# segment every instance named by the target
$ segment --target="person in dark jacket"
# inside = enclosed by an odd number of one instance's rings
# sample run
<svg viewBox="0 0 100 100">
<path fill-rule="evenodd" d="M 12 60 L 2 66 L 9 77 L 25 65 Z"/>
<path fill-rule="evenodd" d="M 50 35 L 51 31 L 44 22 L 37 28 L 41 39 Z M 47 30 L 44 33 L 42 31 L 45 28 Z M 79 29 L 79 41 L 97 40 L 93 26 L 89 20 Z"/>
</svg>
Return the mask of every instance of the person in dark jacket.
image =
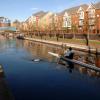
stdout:
<svg viewBox="0 0 100 100">
<path fill-rule="evenodd" d="M 64 52 L 64 57 L 66 58 L 73 59 L 74 52 L 70 46 L 69 49 Z"/>
</svg>

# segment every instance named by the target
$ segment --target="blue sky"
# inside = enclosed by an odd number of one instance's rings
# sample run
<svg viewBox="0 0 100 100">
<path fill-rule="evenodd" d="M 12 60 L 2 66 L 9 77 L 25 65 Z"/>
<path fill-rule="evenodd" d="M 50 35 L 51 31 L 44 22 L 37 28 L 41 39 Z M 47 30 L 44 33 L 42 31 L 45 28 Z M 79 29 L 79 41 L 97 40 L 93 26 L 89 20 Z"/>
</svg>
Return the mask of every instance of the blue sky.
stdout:
<svg viewBox="0 0 100 100">
<path fill-rule="evenodd" d="M 95 3 L 100 1 L 100 0 L 1 0 L 0 3 L 0 16 L 8 17 L 9 19 L 13 20 L 17 19 L 21 21 L 23 21 L 33 14 L 34 13 L 41 10 L 48 11 L 59 12 L 67 8 L 68 8 L 82 4 L 86 3 L 88 4 L 92 2 Z"/>
</svg>

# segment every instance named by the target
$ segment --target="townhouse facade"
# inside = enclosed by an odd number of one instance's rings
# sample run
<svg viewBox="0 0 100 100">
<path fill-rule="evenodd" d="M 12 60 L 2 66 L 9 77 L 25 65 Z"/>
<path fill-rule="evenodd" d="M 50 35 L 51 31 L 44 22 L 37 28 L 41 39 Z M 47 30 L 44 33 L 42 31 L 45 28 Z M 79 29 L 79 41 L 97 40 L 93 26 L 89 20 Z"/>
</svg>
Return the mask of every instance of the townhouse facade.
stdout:
<svg viewBox="0 0 100 100">
<path fill-rule="evenodd" d="M 100 2 L 99 2 L 95 4 L 90 3 L 92 4 L 89 5 L 85 4 L 78 6 L 67 9 L 59 13 L 46 12 L 42 11 L 38 12 L 34 14 L 26 20 L 22 26 L 28 30 L 29 29 L 31 28 L 33 31 L 36 30 L 42 31 L 49 30 L 66 30 L 67 33 L 75 33 L 79 34 L 86 33 L 96 34 L 100 33 Z M 29 27 L 30 25 L 30 28 Z"/>
<path fill-rule="evenodd" d="M 77 7 L 74 7 L 68 10 L 66 10 L 63 16 L 64 17 L 63 24 L 64 22 L 64 27 L 68 28 L 68 23 L 70 23 L 70 27 L 71 31 L 76 30 L 77 33 L 86 33 L 88 32 L 92 34 L 95 33 L 100 33 L 100 3 L 94 4 L 91 3 L 90 5 L 81 5 Z M 70 14 L 69 15 L 67 14 L 69 10 Z M 70 15 L 70 19 L 69 17 Z"/>
<path fill-rule="evenodd" d="M 100 3 L 96 3 L 98 4 L 90 4 L 89 7 L 88 6 L 86 13 L 87 11 L 87 19 L 88 17 L 87 21 L 88 19 L 89 32 L 92 33 L 99 33 L 100 31 Z"/>
<path fill-rule="evenodd" d="M 38 26 L 39 24 L 39 29 L 43 31 L 45 30 L 49 30 L 51 22 L 52 22 L 52 18 L 53 14 L 52 12 L 46 12 L 40 19 L 39 17 Z"/>
<path fill-rule="evenodd" d="M 31 16 L 25 21 L 24 26 L 27 26 L 27 30 L 28 29 L 31 31 L 41 31 L 39 30 L 43 29 L 44 25 L 42 25 L 43 23 L 41 22 L 45 22 L 40 19 L 45 16 L 46 12 L 42 11 L 40 11 L 36 13 Z"/>
<path fill-rule="evenodd" d="M 20 25 L 20 21 L 19 21 L 16 19 L 15 21 L 11 23 L 11 27 L 15 27 L 17 31 L 18 29 L 19 31 Z"/>
</svg>

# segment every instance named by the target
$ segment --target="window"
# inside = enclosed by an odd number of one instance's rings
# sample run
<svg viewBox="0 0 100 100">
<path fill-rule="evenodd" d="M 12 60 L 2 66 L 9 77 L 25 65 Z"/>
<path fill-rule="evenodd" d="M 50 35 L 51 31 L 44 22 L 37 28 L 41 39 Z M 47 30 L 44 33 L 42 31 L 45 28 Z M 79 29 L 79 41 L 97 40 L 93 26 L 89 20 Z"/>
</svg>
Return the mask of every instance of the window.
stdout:
<svg viewBox="0 0 100 100">
<path fill-rule="evenodd" d="M 83 20 L 79 20 L 79 26 L 83 26 L 84 24 Z"/>
<path fill-rule="evenodd" d="M 89 21 L 89 25 L 94 25 L 95 24 L 95 20 L 94 19 L 90 19 Z"/>
<path fill-rule="evenodd" d="M 67 23 L 68 23 L 68 27 L 71 27 L 71 17 L 69 16 Z"/>
<path fill-rule="evenodd" d="M 88 13 L 88 17 L 91 18 L 95 18 L 95 9 L 91 9 L 93 8 L 89 9 Z"/>
<path fill-rule="evenodd" d="M 63 26 L 66 27 L 71 27 L 71 16 L 66 16 L 68 17 L 64 17 L 64 21 L 63 24 L 64 22 Z"/>
<path fill-rule="evenodd" d="M 84 19 L 84 12 L 82 11 L 80 12 L 79 13 L 79 19 Z"/>
</svg>

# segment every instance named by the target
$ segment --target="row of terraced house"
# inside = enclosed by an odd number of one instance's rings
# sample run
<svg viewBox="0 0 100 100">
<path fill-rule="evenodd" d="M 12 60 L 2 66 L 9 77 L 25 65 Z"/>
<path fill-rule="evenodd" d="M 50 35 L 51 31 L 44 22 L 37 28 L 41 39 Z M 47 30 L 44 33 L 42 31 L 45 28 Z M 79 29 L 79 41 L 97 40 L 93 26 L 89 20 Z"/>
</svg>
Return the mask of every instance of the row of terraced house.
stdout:
<svg viewBox="0 0 100 100">
<path fill-rule="evenodd" d="M 92 3 L 89 5 L 85 4 L 78 6 L 67 9 L 59 13 L 46 12 L 42 11 L 36 13 L 29 17 L 26 21 L 22 22 L 20 26 L 20 30 L 27 31 L 32 31 L 36 30 L 40 31 L 53 30 L 64 30 L 68 33 L 88 33 L 99 34 L 100 32 L 100 2 L 94 4 Z"/>
</svg>

